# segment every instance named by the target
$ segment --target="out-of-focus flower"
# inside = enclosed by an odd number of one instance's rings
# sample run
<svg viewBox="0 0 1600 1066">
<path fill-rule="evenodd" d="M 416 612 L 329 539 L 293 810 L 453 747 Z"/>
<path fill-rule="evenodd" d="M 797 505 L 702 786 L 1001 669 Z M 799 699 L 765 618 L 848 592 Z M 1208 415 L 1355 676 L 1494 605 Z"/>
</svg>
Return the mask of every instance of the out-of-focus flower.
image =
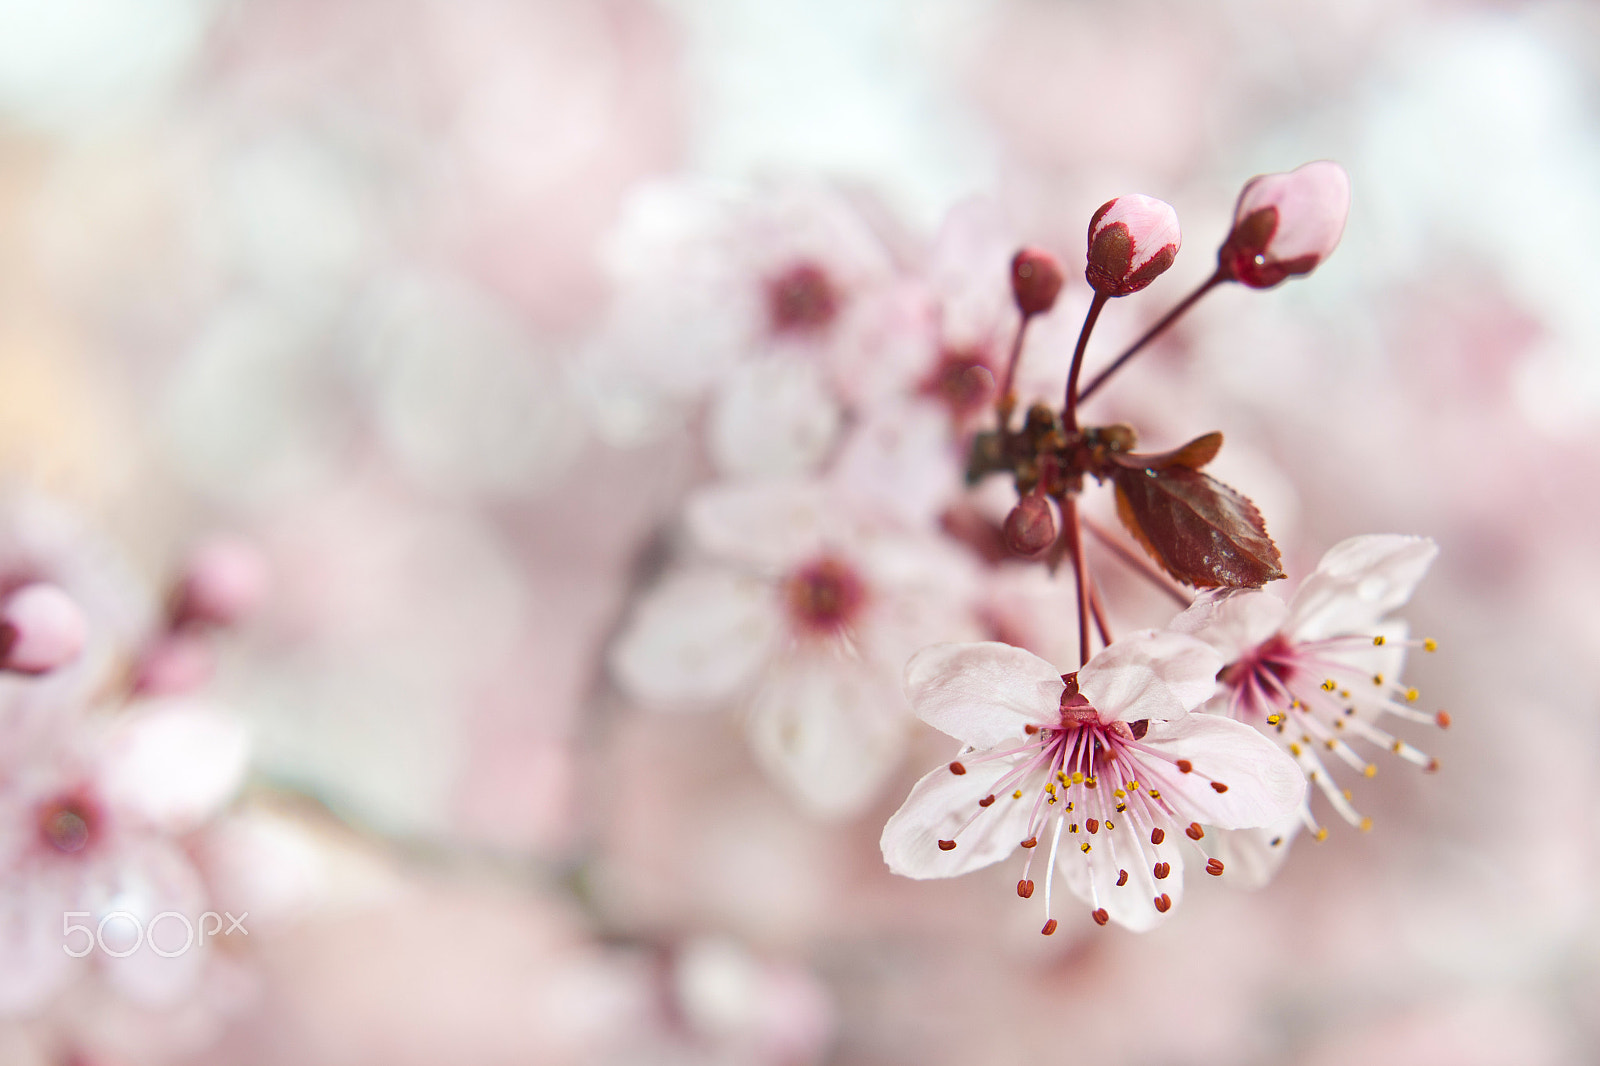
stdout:
<svg viewBox="0 0 1600 1066">
<path fill-rule="evenodd" d="M 1428 538 L 1396 535 L 1369 535 L 1347 539 L 1329 550 L 1287 604 L 1268 591 L 1208 592 L 1172 623 L 1175 630 L 1189 633 L 1211 645 L 1225 659 L 1218 692 L 1204 710 L 1248 723 L 1273 737 L 1293 756 L 1304 774 L 1345 821 L 1365 829 L 1370 827 L 1324 764 L 1319 748 L 1368 778 L 1376 774 L 1376 765 L 1352 746 L 1350 740 L 1382 748 L 1429 770 L 1436 760 L 1376 724 L 1384 715 L 1446 727 L 1451 719 L 1445 711 L 1427 714 L 1413 708 L 1419 692 L 1398 682 L 1407 647 L 1435 648 L 1431 640 L 1406 640 L 1407 627 L 1387 615 L 1407 601 L 1437 555 L 1437 545 Z M 1276 867 L 1302 821 L 1321 839 L 1326 833 L 1306 807 L 1297 818 L 1231 839 L 1245 879 L 1265 879 Z"/>
<path fill-rule="evenodd" d="M 234 625 L 257 608 L 265 594 L 268 578 L 265 560 L 254 544 L 242 538 L 219 536 L 203 541 L 190 554 L 178 583 L 172 621 L 177 628 L 190 623 L 223 626 Z"/>
<path fill-rule="evenodd" d="M 1166 202 L 1138 193 L 1116 198 L 1102 205 L 1091 218 L 1088 233 L 1088 262 L 1085 277 L 1098 294 L 1109 297 L 1125 296 L 1145 288 L 1172 264 L 1182 242 L 1176 211 Z"/>
<path fill-rule="evenodd" d="M 1304 164 L 1293 171 L 1256 177 L 1246 184 L 1236 206 L 1232 230 L 1218 253 L 1219 276 L 1257 288 L 1271 288 L 1289 277 L 1310 273 L 1339 244 L 1349 211 L 1350 187 L 1348 175 L 1340 164 L 1325 160 Z"/>
<path fill-rule="evenodd" d="M 245 767 L 247 744 L 240 727 L 208 707 L 186 702 L 159 702 L 135 707 L 107 729 L 72 719 L 45 742 L 7 753 L 0 794 L 0 1010 L 28 1011 L 47 1001 L 72 978 L 78 955 L 104 963 L 107 976 L 123 994 L 141 1001 L 169 1001 L 182 994 L 196 976 L 205 952 L 187 949 L 180 919 L 156 920 L 169 911 L 188 921 L 191 933 L 208 907 L 203 882 L 183 847 L 182 835 L 203 825 L 236 791 Z M 91 951 L 77 933 L 65 949 L 64 915 L 77 915 L 96 939 Z"/>
<path fill-rule="evenodd" d="M 1220 658 L 1194 638 L 1151 630 L 1123 637 L 1069 675 L 1023 649 L 997 643 L 935 646 L 920 653 L 907 667 L 907 693 L 919 718 L 964 742 L 956 759 L 922 778 L 882 832 L 882 851 L 891 871 L 915 878 L 949 877 L 992 864 L 1020 846 L 1030 851 L 1017 892 L 1030 898 L 1035 886 L 1028 876 L 1035 848 L 1048 828 L 1051 836 L 1045 887 L 1046 935 L 1055 931 L 1050 889 L 1056 868 L 1101 925 L 1112 919 L 1136 931 L 1153 927 L 1181 897 L 1184 838 L 1205 855 L 1205 825 L 1229 828 L 1275 824 L 1302 804 L 1305 785 L 1292 761 L 1260 734 L 1220 717 L 1188 714 L 1213 694 Z M 1207 872 L 1221 875 L 1223 864 L 1207 855 Z"/>
<path fill-rule="evenodd" d="M 1064 273 L 1060 261 L 1052 254 L 1042 249 L 1027 247 L 1017 252 L 1012 261 L 1011 277 L 1013 295 L 1019 311 L 1026 316 L 1046 313 L 1053 308 L 1064 282 Z"/>
<path fill-rule="evenodd" d="M 768 772 L 811 809 L 826 816 L 851 813 L 870 800 L 900 757 L 908 717 L 898 690 L 902 666 L 916 649 L 950 634 L 975 636 L 976 581 L 969 560 L 936 535 L 894 531 L 875 513 L 828 485 L 812 482 L 755 484 L 709 488 L 691 501 L 687 518 L 694 538 L 713 561 L 677 569 L 643 599 L 610 655 L 616 679 L 630 695 L 653 705 L 704 708 L 739 700 L 746 710 L 752 745 Z"/>
<path fill-rule="evenodd" d="M 45 674 L 68 664 L 81 655 L 87 635 L 87 622 L 82 611 L 65 592 L 53 584 L 36 582 L 22 586 L 9 594 L 0 603 L 0 669 L 31 675 Z"/>
</svg>

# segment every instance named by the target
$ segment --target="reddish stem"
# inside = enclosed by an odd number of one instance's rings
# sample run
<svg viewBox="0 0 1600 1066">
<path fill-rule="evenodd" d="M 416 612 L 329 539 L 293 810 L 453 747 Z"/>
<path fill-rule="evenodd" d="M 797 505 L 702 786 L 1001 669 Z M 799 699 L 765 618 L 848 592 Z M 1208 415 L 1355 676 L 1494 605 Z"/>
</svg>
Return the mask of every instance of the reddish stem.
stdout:
<svg viewBox="0 0 1600 1066">
<path fill-rule="evenodd" d="M 1110 377 L 1171 325 L 1212 289 L 1227 279 L 1220 269 L 1181 301 L 1117 358 L 1113 363 L 1096 375 L 1082 391 L 1079 400 L 1087 399 Z"/>
<path fill-rule="evenodd" d="M 1089 610 L 1090 588 L 1082 542 L 1078 511 L 1075 497 L 1068 495 L 1062 502 L 1063 536 L 1072 561 L 1076 591 L 1080 660 L 1080 667 L 1088 661 L 1090 654 Z"/>
<path fill-rule="evenodd" d="M 1016 398 L 1013 393 L 1015 373 L 1019 363 L 1026 332 L 1034 315 L 1023 314 L 1014 338 L 1003 379 L 996 401 L 999 432 L 1003 438 L 1009 434 L 1009 422 L 1011 414 L 1016 405 Z"/>
<path fill-rule="evenodd" d="M 1096 322 L 1109 297 L 1097 291 L 1091 304 L 1080 332 L 1066 386 L 1063 419 L 1065 429 L 1070 433 L 1077 430 L 1076 411 L 1078 396 L 1077 385 L 1089 337 Z"/>
<path fill-rule="evenodd" d="M 1190 607 L 1193 598 L 1143 557 L 1122 544 L 1112 533 L 1086 517 L 1083 524 L 1105 546 L 1123 562 L 1149 580 L 1183 608 Z"/>
<path fill-rule="evenodd" d="M 1090 606 L 1094 622 L 1103 646 L 1109 646 L 1113 640 L 1106 617 L 1105 608 L 1097 582 L 1090 581 Z"/>
</svg>

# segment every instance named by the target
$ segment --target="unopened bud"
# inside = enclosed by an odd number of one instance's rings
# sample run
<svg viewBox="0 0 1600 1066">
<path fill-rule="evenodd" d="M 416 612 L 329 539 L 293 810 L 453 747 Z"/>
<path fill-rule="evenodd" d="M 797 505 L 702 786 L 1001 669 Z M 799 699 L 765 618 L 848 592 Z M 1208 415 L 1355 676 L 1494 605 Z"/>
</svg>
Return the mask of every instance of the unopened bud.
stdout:
<svg viewBox="0 0 1600 1066">
<path fill-rule="evenodd" d="M 1087 281 L 1102 296 L 1124 296 L 1143 289 L 1171 265 L 1181 245 L 1181 234 L 1175 209 L 1163 201 L 1136 193 L 1111 200 L 1096 211 L 1089 224 Z"/>
<path fill-rule="evenodd" d="M 1025 556 L 1037 554 L 1054 543 L 1057 533 L 1055 518 L 1048 499 L 1039 494 L 1030 494 L 1023 497 L 1010 513 L 1004 523 L 1003 532 L 1006 545 L 1014 553 Z"/>
<path fill-rule="evenodd" d="M 1232 231 L 1218 252 L 1219 274 L 1255 288 L 1269 288 L 1292 276 L 1309 273 L 1338 246 L 1348 215 L 1350 192 L 1348 175 L 1338 163 L 1326 160 L 1309 163 L 1289 172 L 1258 176 L 1245 185 L 1237 204 Z"/>
<path fill-rule="evenodd" d="M 236 624 L 258 606 L 265 592 L 267 581 L 266 566 L 258 550 L 246 540 L 219 536 L 205 542 L 191 553 L 179 582 L 173 612 L 173 625 L 178 626 L 195 623 L 225 626 Z"/>
<path fill-rule="evenodd" d="M 81 655 L 88 633 L 87 621 L 78 605 L 59 587 L 46 583 L 32 583 L 17 589 L 0 602 L 0 669 L 31 675 L 45 674 L 68 664 Z"/>
<path fill-rule="evenodd" d="M 1017 307 L 1025 317 L 1046 313 L 1053 308 L 1064 281 L 1064 274 L 1060 261 L 1050 253 L 1040 248 L 1026 247 L 1017 252 L 1012 261 L 1011 270 L 1012 290 Z"/>
</svg>

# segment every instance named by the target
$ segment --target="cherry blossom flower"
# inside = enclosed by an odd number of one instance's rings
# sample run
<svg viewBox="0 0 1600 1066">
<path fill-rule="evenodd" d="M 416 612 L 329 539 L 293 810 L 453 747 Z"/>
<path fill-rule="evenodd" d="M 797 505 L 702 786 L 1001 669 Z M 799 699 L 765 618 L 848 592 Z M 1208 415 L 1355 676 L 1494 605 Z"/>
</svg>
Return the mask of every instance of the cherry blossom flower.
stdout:
<svg viewBox="0 0 1600 1066">
<path fill-rule="evenodd" d="M 955 547 L 934 534 L 899 530 L 838 488 L 817 481 L 716 486 L 690 501 L 687 518 L 692 537 L 709 558 L 680 566 L 644 597 L 611 653 L 612 672 L 626 693 L 660 708 L 703 708 L 738 703 L 747 715 L 751 745 L 766 770 L 812 811 L 830 816 L 854 812 L 871 799 L 900 758 L 908 719 L 898 687 L 902 666 L 917 648 L 950 636 L 976 636 L 976 578 L 970 563 Z"/>
<path fill-rule="evenodd" d="M 1356 745 L 1383 748 L 1426 770 L 1437 768 L 1434 759 L 1378 724 L 1384 716 L 1445 727 L 1451 722 L 1447 712 L 1424 713 L 1415 708 L 1419 690 L 1399 683 L 1406 648 L 1435 649 L 1434 640 L 1408 640 L 1406 625 L 1387 616 L 1407 601 L 1437 554 L 1437 545 L 1425 537 L 1370 534 L 1349 539 L 1331 548 L 1287 604 L 1267 591 L 1207 592 L 1172 624 L 1175 630 L 1188 633 L 1214 647 L 1227 663 L 1219 675 L 1220 688 L 1204 710 L 1249 724 L 1277 740 L 1292 755 L 1306 777 L 1344 820 L 1363 829 L 1371 828 L 1324 762 L 1324 752 L 1360 776 L 1373 777 L 1378 768 Z M 1288 848 L 1284 846 L 1302 822 L 1321 840 L 1327 835 L 1306 806 L 1297 818 L 1230 842 L 1261 880 L 1270 874 Z"/>
<path fill-rule="evenodd" d="M 8 754 L 0 781 L 0 1012 L 33 1010 L 62 988 L 84 963 L 63 950 L 64 915 L 73 912 L 110 947 L 105 956 L 96 948 L 86 956 L 102 963 L 112 984 L 132 999 L 170 1002 L 194 981 L 204 952 L 182 950 L 181 921 L 153 921 L 167 911 L 197 924 L 208 905 L 203 881 L 185 850 L 182 835 L 202 826 L 236 790 L 244 772 L 247 744 L 238 725 L 199 703 L 168 700 L 138 705 L 104 729 L 100 721 L 68 719 L 54 737 Z M 133 951 L 135 924 L 144 931 Z M 82 947 L 76 933 L 70 947 Z"/>
<path fill-rule="evenodd" d="M 1091 218 L 1088 234 L 1088 264 L 1085 277 L 1098 294 L 1109 297 L 1125 296 L 1145 288 L 1170 267 L 1181 245 L 1181 235 L 1176 213 L 1169 203 L 1142 194 L 1131 194 L 1116 198 L 1102 205 Z"/>
<path fill-rule="evenodd" d="M 1218 276 L 1258 288 L 1270 288 L 1293 276 L 1308 274 L 1334 251 L 1342 235 L 1350 207 L 1350 184 L 1346 172 L 1337 162 L 1322 160 L 1302 165 L 1293 171 L 1256 177 L 1244 186 L 1236 206 L 1233 227 L 1218 254 Z"/>
<path fill-rule="evenodd" d="M 997 862 L 1019 846 L 1029 851 L 1017 892 L 1028 899 L 1035 889 L 1029 877 L 1037 844 L 1050 837 L 1045 882 L 1046 935 L 1055 931 L 1051 894 L 1056 869 L 1101 926 L 1112 920 L 1138 931 L 1153 927 L 1181 898 L 1185 842 L 1201 853 L 1208 873 L 1221 875 L 1224 865 L 1207 852 L 1205 826 L 1235 828 L 1273 824 L 1302 803 L 1305 787 L 1292 761 L 1257 733 L 1221 717 L 1189 714 L 1213 693 L 1220 659 L 1209 647 L 1191 637 L 1149 630 L 1124 637 L 1095 656 L 1077 672 L 1066 674 L 1029 652 L 1000 643 L 944 644 L 923 650 L 907 666 L 905 687 L 918 717 L 964 743 L 955 760 L 923 777 L 882 832 L 881 848 L 891 871 L 917 879 L 953 876 Z"/>
</svg>

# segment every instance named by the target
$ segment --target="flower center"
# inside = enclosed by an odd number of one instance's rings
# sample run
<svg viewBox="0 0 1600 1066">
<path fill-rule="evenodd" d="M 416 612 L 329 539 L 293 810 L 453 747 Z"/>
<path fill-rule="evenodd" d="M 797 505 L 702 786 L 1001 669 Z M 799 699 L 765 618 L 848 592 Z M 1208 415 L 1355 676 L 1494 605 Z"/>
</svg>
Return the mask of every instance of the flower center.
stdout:
<svg viewBox="0 0 1600 1066">
<path fill-rule="evenodd" d="M 858 616 L 866 598 L 865 585 L 852 567 L 837 558 L 825 556 L 805 564 L 790 576 L 785 585 L 785 597 L 790 614 L 801 631 L 817 635 L 835 635 L 851 625 Z"/>
<path fill-rule="evenodd" d="M 840 302 L 839 295 L 827 275 L 817 265 L 801 262 L 766 282 L 769 322 L 774 333 L 812 334 L 821 331 L 837 317 Z"/>
<path fill-rule="evenodd" d="M 65 796 L 49 802 L 41 807 L 38 816 L 38 825 L 41 839 L 49 847 L 62 854 L 70 855 L 80 853 L 92 843 L 98 834 L 101 820 L 95 804 L 82 796 Z"/>
<path fill-rule="evenodd" d="M 942 352 L 938 364 L 921 385 L 921 393 L 941 404 L 955 417 L 960 418 L 973 414 L 987 406 L 995 388 L 995 379 L 980 349 L 948 349 Z"/>
</svg>

